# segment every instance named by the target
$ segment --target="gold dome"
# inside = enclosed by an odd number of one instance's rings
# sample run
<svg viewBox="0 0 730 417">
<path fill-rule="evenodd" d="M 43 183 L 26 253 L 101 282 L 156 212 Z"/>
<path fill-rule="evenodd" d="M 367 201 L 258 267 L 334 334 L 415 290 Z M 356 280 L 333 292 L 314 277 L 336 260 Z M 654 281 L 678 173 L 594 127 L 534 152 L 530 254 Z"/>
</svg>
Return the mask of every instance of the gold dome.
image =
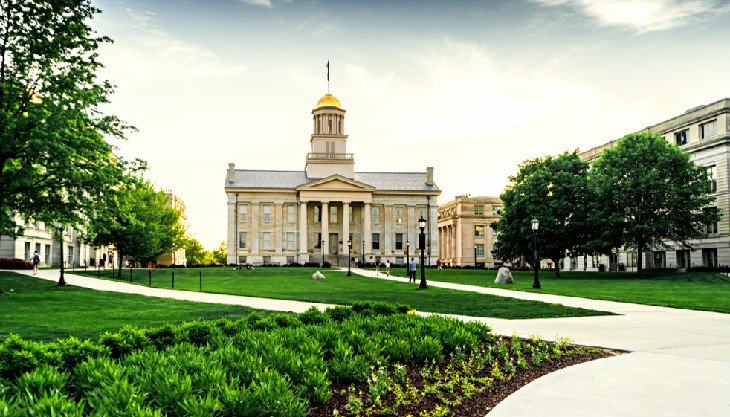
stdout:
<svg viewBox="0 0 730 417">
<path fill-rule="evenodd" d="M 316 108 L 329 107 L 335 107 L 341 110 L 342 110 L 342 107 L 339 100 L 335 97 L 329 93 L 318 100 Z"/>
</svg>

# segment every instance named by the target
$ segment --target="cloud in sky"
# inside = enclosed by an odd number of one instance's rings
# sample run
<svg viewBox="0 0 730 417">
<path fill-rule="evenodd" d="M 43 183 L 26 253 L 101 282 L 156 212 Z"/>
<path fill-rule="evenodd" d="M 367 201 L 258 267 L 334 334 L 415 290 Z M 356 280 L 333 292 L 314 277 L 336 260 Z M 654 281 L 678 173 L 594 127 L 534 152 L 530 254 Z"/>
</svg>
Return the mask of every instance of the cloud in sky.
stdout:
<svg viewBox="0 0 730 417">
<path fill-rule="evenodd" d="M 568 5 L 578 8 L 581 12 L 597 21 L 602 26 L 620 26 L 630 28 L 640 33 L 681 27 L 693 23 L 709 15 L 721 14 L 730 11 L 730 6 L 714 0 L 694 0 L 690 1 L 674 0 L 533 0 L 546 6 L 553 6 Z"/>
<path fill-rule="evenodd" d="M 272 8 L 273 6 L 270 0 L 240 0 L 244 3 L 252 5 L 264 7 L 268 8 Z"/>
</svg>

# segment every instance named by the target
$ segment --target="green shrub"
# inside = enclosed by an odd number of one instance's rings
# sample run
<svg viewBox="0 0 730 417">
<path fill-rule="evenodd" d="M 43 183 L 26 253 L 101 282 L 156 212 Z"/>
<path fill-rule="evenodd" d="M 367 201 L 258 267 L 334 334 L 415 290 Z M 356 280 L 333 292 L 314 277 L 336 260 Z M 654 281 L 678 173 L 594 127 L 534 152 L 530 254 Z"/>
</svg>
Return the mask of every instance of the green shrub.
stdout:
<svg viewBox="0 0 730 417">
<path fill-rule="evenodd" d="M 118 379 L 108 379 L 86 393 L 84 397 L 93 413 L 92 415 L 112 417 L 125 417 L 129 416 L 142 417 L 157 417 L 161 416 L 160 410 L 152 410 L 145 402 L 146 394 L 141 392 L 139 386 L 133 384 L 125 377 Z"/>
<path fill-rule="evenodd" d="M 68 374 L 64 372 L 59 372 L 58 368 L 45 364 L 37 367 L 31 371 L 21 374 L 16 380 L 16 387 L 18 395 L 29 396 L 32 398 L 38 398 L 51 395 L 65 391 L 66 384 L 69 378 Z"/>
<path fill-rule="evenodd" d="M 0 377 L 4 378 L 8 380 L 13 380 L 23 373 L 33 370 L 39 365 L 43 364 L 60 365 L 60 355 L 53 352 L 49 352 L 47 346 L 41 343 L 23 340 L 21 337 L 15 334 L 10 334 L 0 345 Z"/>
<path fill-rule="evenodd" d="M 47 345 L 49 352 L 56 352 L 60 357 L 60 365 L 62 369 L 69 371 L 73 370 L 75 366 L 89 358 L 104 356 L 108 356 L 111 352 L 107 347 L 97 344 L 87 339 L 83 341 L 72 336 L 68 338 L 58 340 Z"/>
<path fill-rule="evenodd" d="M 197 396 L 193 396 L 186 399 L 182 405 L 182 408 L 186 417 L 207 417 L 219 415 L 223 407 L 221 402 L 217 396 L 211 395 L 210 393 L 203 397 Z"/>
<path fill-rule="evenodd" d="M 154 345 L 156 349 L 161 350 L 178 342 L 179 340 L 178 332 L 176 327 L 169 324 L 167 324 L 160 327 L 147 329 L 145 330 L 145 334 L 150 341 Z"/>
<path fill-rule="evenodd" d="M 354 355 L 352 347 L 344 341 L 338 340 L 334 348 L 332 357 L 328 364 L 329 371 L 334 381 L 346 383 L 352 382 L 357 383 L 361 383 L 366 381 L 370 370 L 370 363 L 362 356 L 358 355 Z"/>
<path fill-rule="evenodd" d="M 323 324 L 331 320 L 330 317 L 316 307 L 314 305 L 304 312 L 299 314 L 298 317 L 301 322 L 306 325 L 316 325 Z"/>
<path fill-rule="evenodd" d="M 354 311 L 353 309 L 348 307 L 342 306 L 337 306 L 333 308 L 329 308 L 325 310 L 325 314 L 330 317 L 332 321 L 339 322 L 346 320 L 352 316 Z"/>
<path fill-rule="evenodd" d="M 82 417 L 84 410 L 84 402 L 77 402 L 58 392 L 51 394 L 47 394 L 37 397 L 33 397 L 21 398 L 18 407 L 24 409 L 23 416 L 52 416 L 75 417 Z"/>
<path fill-rule="evenodd" d="M 426 361 L 431 361 L 440 362 L 443 360 L 442 345 L 440 341 L 428 335 L 424 335 L 420 340 L 415 340 L 412 345 L 413 355 L 416 360 L 425 362 Z"/>
<path fill-rule="evenodd" d="M 187 341 L 196 346 L 203 346 L 209 343 L 214 338 L 223 335 L 221 331 L 215 324 L 210 322 L 193 321 L 182 324 L 179 327 L 178 333 L 181 340 Z"/>
<path fill-rule="evenodd" d="M 145 330 L 130 326 L 125 326 L 116 333 L 106 332 L 100 336 L 100 344 L 109 348 L 112 357 L 118 358 L 131 353 L 136 350 L 148 348 L 153 346 L 152 342 L 145 334 Z"/>
<path fill-rule="evenodd" d="M 290 328 L 294 328 L 298 327 L 302 324 L 298 317 L 294 315 L 286 313 L 276 313 L 271 315 L 271 316 L 278 327 L 284 328 L 285 327 Z"/>
<path fill-rule="evenodd" d="M 411 344 L 407 341 L 402 339 L 390 338 L 385 344 L 382 352 L 390 358 L 391 362 L 400 363 L 408 363 L 412 360 Z"/>
</svg>

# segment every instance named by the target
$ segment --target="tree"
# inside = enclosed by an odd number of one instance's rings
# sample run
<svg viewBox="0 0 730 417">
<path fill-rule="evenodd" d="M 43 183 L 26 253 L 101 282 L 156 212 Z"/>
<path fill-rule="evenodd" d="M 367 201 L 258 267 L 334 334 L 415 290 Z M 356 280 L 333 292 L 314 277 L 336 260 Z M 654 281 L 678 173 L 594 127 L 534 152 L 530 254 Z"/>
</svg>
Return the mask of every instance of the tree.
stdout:
<svg viewBox="0 0 730 417">
<path fill-rule="evenodd" d="M 100 112 L 99 106 L 107 103 L 113 88 L 109 82 L 96 79 L 96 72 L 101 65 L 97 59 L 97 50 L 100 43 L 110 42 L 109 38 L 97 36 L 87 23 L 99 10 L 91 6 L 90 0 L 0 0 L 0 234 L 15 236 L 23 233 L 22 226 L 15 223 L 16 216 L 34 219 L 58 225 L 57 230 L 81 224 L 106 196 L 106 190 L 118 182 L 125 162 L 111 156 L 112 147 L 104 140 L 104 136 L 123 138 L 127 127 L 117 117 Z M 59 284 L 64 283 L 62 272 Z"/>
<path fill-rule="evenodd" d="M 112 199 L 91 223 L 94 245 L 114 245 L 119 255 L 120 264 L 118 275 L 120 278 L 124 257 L 144 262 L 150 262 L 163 253 L 172 251 L 175 246 L 182 246 L 184 237 L 184 231 L 179 221 L 180 212 L 172 208 L 164 192 L 158 191 L 148 182 L 130 175 L 124 184 L 114 191 Z"/>
<path fill-rule="evenodd" d="M 182 244 L 186 251 L 186 256 L 189 266 L 196 265 L 209 265 L 214 263 L 213 257 L 210 251 L 205 250 L 201 243 L 194 238 L 188 236 Z"/>
<path fill-rule="evenodd" d="M 215 263 L 222 265 L 227 265 L 227 249 L 226 242 L 222 241 L 217 249 L 212 252 L 213 259 Z"/>
<path fill-rule="evenodd" d="M 691 249 L 690 240 L 707 237 L 705 228 L 707 224 L 717 222 L 720 217 L 718 209 L 707 206 L 715 200 L 708 193 L 708 182 L 706 170 L 691 161 L 689 155 L 657 134 L 646 131 L 627 135 L 618 141 L 615 147 L 606 149 L 590 170 L 590 178 L 598 203 L 592 212 L 592 221 L 601 226 L 592 243 L 594 248 L 602 248 L 605 254 L 612 247 L 624 245 L 636 249 L 638 253 L 637 274 L 641 274 L 643 252 L 649 248 L 660 246 L 666 241 L 672 241 Z"/>
<path fill-rule="evenodd" d="M 512 259 L 531 254 L 533 249 L 533 233 L 531 229 L 531 219 L 538 219 L 540 223 L 538 238 L 538 252 L 554 262 L 556 276 L 560 276 L 559 261 L 567 254 L 583 253 L 588 239 L 588 203 L 591 199 L 588 181 L 588 164 L 580 159 L 576 152 L 566 153 L 554 157 L 550 156 L 526 161 L 521 165 L 517 175 L 509 177 L 510 183 L 500 197 L 504 205 L 500 220 L 493 225 L 497 232 L 498 239 L 497 253 L 501 259 Z"/>
</svg>

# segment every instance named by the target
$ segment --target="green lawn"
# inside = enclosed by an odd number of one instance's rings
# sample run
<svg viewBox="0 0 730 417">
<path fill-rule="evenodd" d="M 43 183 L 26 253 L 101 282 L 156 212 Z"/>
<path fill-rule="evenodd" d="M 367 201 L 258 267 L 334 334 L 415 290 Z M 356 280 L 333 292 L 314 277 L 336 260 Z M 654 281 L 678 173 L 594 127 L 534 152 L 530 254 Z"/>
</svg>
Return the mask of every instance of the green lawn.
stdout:
<svg viewBox="0 0 730 417">
<path fill-rule="evenodd" d="M 143 327 L 194 320 L 198 318 L 213 319 L 225 316 L 232 318 L 244 316 L 255 310 L 246 307 L 198 303 L 92 290 L 71 286 L 59 287 L 52 282 L 9 272 L 0 272 L 0 286 L 7 295 L 0 296 L 0 341 L 13 332 L 27 339 L 50 341 L 60 337 L 73 336 L 81 338 L 94 338 L 107 330 L 114 331 L 127 324 Z"/>
<path fill-rule="evenodd" d="M 493 284 L 497 271 L 491 270 L 445 269 L 439 271 L 427 269 L 427 278 L 431 280 L 532 292 L 537 292 L 623 302 L 730 313 L 730 277 L 721 274 L 704 272 L 693 272 L 679 273 L 667 272 L 655 273 L 649 272 L 643 277 L 638 277 L 633 273 L 605 272 L 587 272 L 577 271 L 561 272 L 561 278 L 556 278 L 553 271 L 540 271 L 541 290 L 532 289 L 533 271 L 511 271 L 516 283 L 509 285 Z M 405 269 L 397 269 L 392 272 L 400 276 L 405 275 Z"/>
<path fill-rule="evenodd" d="M 199 275 L 202 270 L 202 291 L 206 292 L 348 305 L 361 301 L 381 301 L 406 304 L 420 311 L 512 319 L 566 317 L 600 315 L 610 313 L 568 307 L 560 305 L 432 287 L 420 291 L 417 284 L 407 283 L 405 277 L 402 283 L 355 276 L 347 277 L 345 272 L 337 270 L 321 270 L 327 277 L 322 281 L 311 280 L 311 276 L 318 269 L 300 268 L 259 267 L 253 270 L 226 268 L 133 270 L 132 282 L 142 285 L 149 285 L 149 273 L 153 274 L 151 281 L 153 287 L 171 288 L 172 284 L 172 272 L 175 274 L 174 289 L 197 291 L 201 288 Z M 122 275 L 125 281 L 131 280 L 128 269 Z M 111 271 L 106 271 L 101 277 L 111 278 Z M 86 275 L 96 276 L 96 272 L 90 272 Z"/>
</svg>

